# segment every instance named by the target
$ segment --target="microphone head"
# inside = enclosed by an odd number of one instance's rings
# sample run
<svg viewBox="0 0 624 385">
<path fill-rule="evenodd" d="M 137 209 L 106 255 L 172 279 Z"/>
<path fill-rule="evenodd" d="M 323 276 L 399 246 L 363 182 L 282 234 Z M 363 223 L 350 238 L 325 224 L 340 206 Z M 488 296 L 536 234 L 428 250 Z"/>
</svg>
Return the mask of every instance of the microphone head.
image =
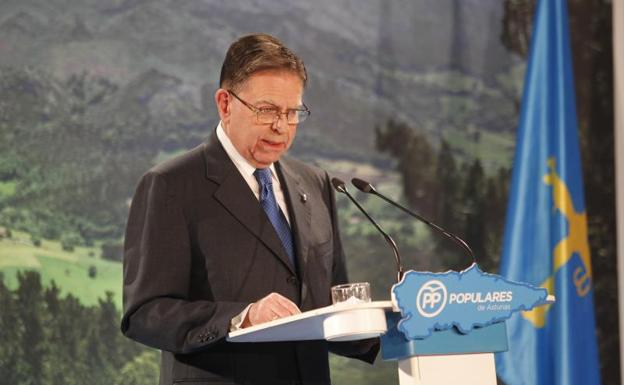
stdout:
<svg viewBox="0 0 624 385">
<path fill-rule="evenodd" d="M 361 191 L 367 193 L 372 193 L 376 191 L 374 187 L 373 187 L 371 183 L 358 178 L 353 178 L 351 181 L 354 186 Z"/>
<path fill-rule="evenodd" d="M 342 193 L 346 193 L 347 191 L 345 184 L 345 182 L 338 178 L 335 177 L 331 179 L 331 182 L 333 186 L 337 191 Z"/>
</svg>

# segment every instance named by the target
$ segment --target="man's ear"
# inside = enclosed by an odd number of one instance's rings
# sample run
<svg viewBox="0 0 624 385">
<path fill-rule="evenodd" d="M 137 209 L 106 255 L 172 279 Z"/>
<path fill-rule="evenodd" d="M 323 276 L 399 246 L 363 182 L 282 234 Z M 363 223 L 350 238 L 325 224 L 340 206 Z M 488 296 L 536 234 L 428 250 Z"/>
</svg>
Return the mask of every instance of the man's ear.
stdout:
<svg viewBox="0 0 624 385">
<path fill-rule="evenodd" d="M 229 118 L 231 110 L 231 106 L 230 103 L 231 99 L 228 91 L 220 87 L 215 93 L 215 101 L 217 108 L 217 110 L 221 120 L 222 121 L 226 122 Z"/>
</svg>

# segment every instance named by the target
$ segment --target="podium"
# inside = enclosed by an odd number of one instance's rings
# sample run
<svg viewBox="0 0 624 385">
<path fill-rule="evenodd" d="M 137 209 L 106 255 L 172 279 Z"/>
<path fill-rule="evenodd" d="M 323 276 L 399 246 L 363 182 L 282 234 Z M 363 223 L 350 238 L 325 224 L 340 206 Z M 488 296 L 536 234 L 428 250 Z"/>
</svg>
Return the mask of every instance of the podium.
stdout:
<svg viewBox="0 0 624 385">
<path fill-rule="evenodd" d="M 469 334 L 463 335 L 453 329 L 437 332 L 427 339 L 416 341 L 409 341 L 399 332 L 396 326 L 402 315 L 391 301 L 375 301 L 375 302 L 347 305 L 334 305 L 283 318 L 230 333 L 226 339 L 231 342 L 264 342 L 312 340 L 342 341 L 363 339 L 381 336 L 381 355 L 384 360 L 394 360 L 398 362 L 399 381 L 400 385 L 437 385 L 446 384 L 483 385 L 496 384 L 496 380 L 493 353 L 507 350 L 507 339 L 504 322 L 476 330 Z"/>
<path fill-rule="evenodd" d="M 478 328 L 467 334 L 462 334 L 453 328 L 446 330 L 433 332 L 431 336 L 420 340 L 409 340 L 396 328 L 400 318 L 400 313 L 387 313 L 388 331 L 381 336 L 382 346 L 382 359 L 387 360 L 393 360 L 398 362 L 398 376 L 400 385 L 446 385 L 450 384 L 473 385 L 497 385 L 494 358 L 494 353 L 506 351 L 508 347 L 505 323 L 499 322 L 482 328 Z"/>
<path fill-rule="evenodd" d="M 507 281 L 501 277 L 481 272 L 478 268 L 472 267 L 462 272 L 432 273 L 415 273 L 394 286 L 392 292 L 393 301 L 381 301 L 358 303 L 342 303 L 309 311 L 229 333 L 226 339 L 230 342 L 266 342 L 310 340 L 347 341 L 380 337 L 382 359 L 397 361 L 399 385 L 496 385 L 494 353 L 506 351 L 508 342 L 504 320 L 514 312 L 554 303 L 554 297 L 547 294 L 546 290 L 526 284 Z M 480 292 L 475 287 L 484 287 Z"/>
</svg>

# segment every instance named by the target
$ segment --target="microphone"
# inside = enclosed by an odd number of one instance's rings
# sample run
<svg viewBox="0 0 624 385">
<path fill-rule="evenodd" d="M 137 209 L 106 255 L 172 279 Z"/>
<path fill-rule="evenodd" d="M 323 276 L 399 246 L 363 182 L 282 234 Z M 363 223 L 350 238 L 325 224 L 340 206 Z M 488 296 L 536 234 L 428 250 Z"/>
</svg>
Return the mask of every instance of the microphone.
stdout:
<svg viewBox="0 0 624 385">
<path fill-rule="evenodd" d="M 399 252 L 397 246 L 395 242 L 380 226 L 366 211 L 355 199 L 348 191 L 343 181 L 339 179 L 334 177 L 331 181 L 332 185 L 337 191 L 346 195 L 358 208 L 375 227 L 383 236 L 387 243 L 391 246 L 394 253 L 395 258 L 397 266 L 397 282 L 400 282 L 403 277 L 404 272 L 402 266 Z"/>
<path fill-rule="evenodd" d="M 400 209 L 411 216 L 426 224 L 437 232 L 452 240 L 470 254 L 474 263 L 476 263 L 476 258 L 473 251 L 466 242 L 454 234 L 451 233 L 414 212 L 378 192 L 371 183 L 358 178 L 353 178 L 352 183 L 356 188 L 363 192 L 372 194 L 377 196 L 394 206 Z"/>
</svg>

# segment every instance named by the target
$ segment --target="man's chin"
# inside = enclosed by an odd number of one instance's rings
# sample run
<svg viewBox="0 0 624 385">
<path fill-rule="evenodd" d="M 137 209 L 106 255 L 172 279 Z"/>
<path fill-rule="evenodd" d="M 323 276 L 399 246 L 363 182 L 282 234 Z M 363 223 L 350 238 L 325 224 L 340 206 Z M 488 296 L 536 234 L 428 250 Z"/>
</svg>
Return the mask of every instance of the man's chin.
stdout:
<svg viewBox="0 0 624 385">
<path fill-rule="evenodd" d="M 281 158 L 282 154 L 282 153 L 278 154 L 263 154 L 254 157 L 255 165 L 256 168 L 265 168 L 276 162 Z"/>
</svg>

